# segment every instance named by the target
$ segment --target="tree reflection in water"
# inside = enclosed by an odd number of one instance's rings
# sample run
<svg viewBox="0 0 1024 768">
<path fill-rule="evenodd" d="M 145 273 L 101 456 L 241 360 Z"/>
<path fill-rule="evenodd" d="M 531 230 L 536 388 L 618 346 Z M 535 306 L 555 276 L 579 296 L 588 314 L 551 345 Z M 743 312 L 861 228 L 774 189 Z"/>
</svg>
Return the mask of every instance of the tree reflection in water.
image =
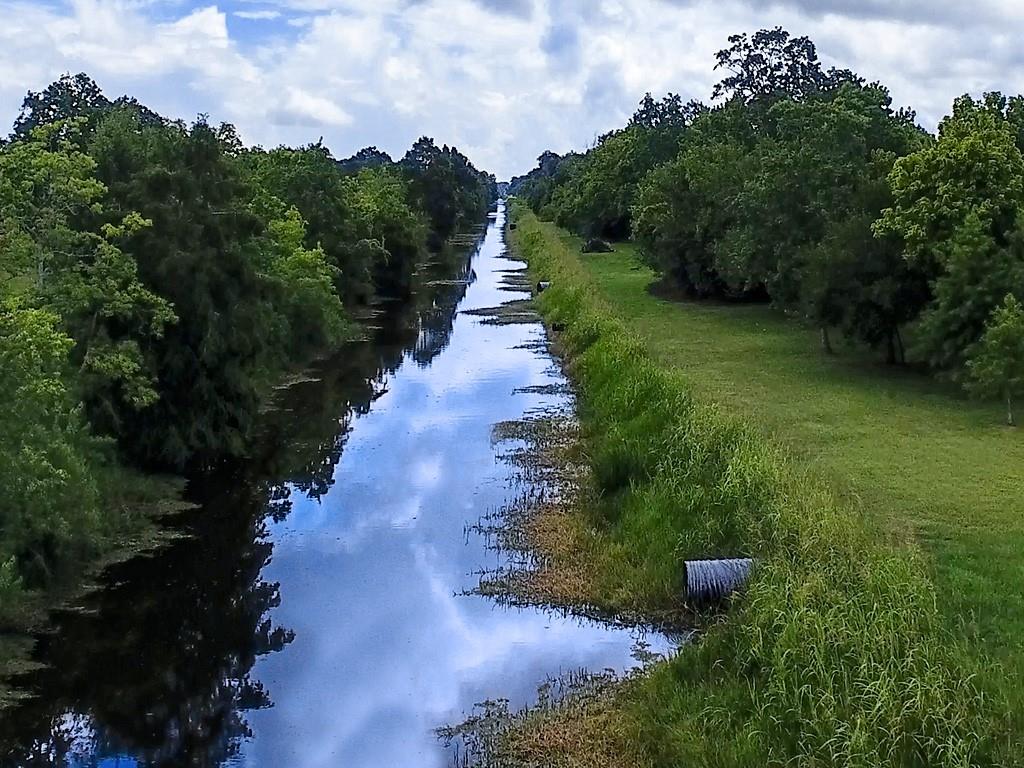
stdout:
<svg viewBox="0 0 1024 768">
<path fill-rule="evenodd" d="M 79 609 L 55 614 L 52 631 L 39 638 L 37 658 L 48 666 L 22 681 L 35 698 L 5 715 L 0 725 L 0 754 L 4 765 L 96 765 L 113 755 L 132 755 L 140 764 L 158 766 L 218 766 L 237 754 L 242 741 L 251 735 L 244 713 L 273 705 L 270 691 L 249 675 L 257 657 L 283 649 L 294 637 L 293 631 L 275 624 L 269 613 L 280 604 L 279 586 L 260 577 L 273 553 L 266 522 L 283 520 L 290 512 L 293 493 L 319 500 L 330 490 L 354 417 L 368 412 L 377 394 L 408 357 L 425 367 L 449 344 L 457 305 L 473 279 L 472 260 L 481 240 L 472 247 L 447 254 L 422 274 L 422 283 L 408 304 L 391 306 L 379 318 L 371 341 L 349 345 L 314 367 L 312 377 L 284 391 L 265 415 L 250 461 L 192 479 L 188 496 L 200 506 L 184 515 L 177 525 L 184 535 L 155 554 L 112 566 L 103 575 L 102 588 L 85 600 Z"/>
</svg>

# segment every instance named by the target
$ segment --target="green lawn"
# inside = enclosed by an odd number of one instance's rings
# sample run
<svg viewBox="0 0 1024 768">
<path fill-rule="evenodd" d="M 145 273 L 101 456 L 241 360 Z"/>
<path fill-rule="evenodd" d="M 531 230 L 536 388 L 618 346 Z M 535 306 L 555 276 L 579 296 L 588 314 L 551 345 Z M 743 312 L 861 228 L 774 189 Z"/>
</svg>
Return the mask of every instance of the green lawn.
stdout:
<svg viewBox="0 0 1024 768">
<path fill-rule="evenodd" d="M 1016 674 L 1024 669 L 1024 429 L 1002 427 L 1000 405 L 972 403 L 953 389 L 914 372 L 888 367 L 866 352 L 840 349 L 835 358 L 822 355 L 816 333 L 764 306 L 675 302 L 657 298 L 647 291 L 655 276 L 637 261 L 633 245 L 619 244 L 615 253 L 585 256 L 584 261 L 612 308 L 646 342 L 654 358 L 683 373 L 697 393 L 759 426 L 790 451 L 808 470 L 826 479 L 853 508 L 860 507 L 871 521 L 896 536 L 913 536 L 930 558 L 943 610 L 976 642 L 983 643 Z M 572 247 L 578 247 L 576 239 L 557 233 Z"/>
</svg>

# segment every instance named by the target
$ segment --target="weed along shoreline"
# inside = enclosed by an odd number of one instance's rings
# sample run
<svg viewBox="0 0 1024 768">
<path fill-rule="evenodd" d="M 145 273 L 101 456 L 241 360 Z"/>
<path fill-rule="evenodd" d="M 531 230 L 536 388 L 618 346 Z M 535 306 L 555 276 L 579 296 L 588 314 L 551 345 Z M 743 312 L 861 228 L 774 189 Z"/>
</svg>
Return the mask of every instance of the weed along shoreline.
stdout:
<svg viewBox="0 0 1024 768">
<path fill-rule="evenodd" d="M 925 555 L 912 543 L 886 533 L 737 413 L 729 413 L 692 389 L 685 377 L 657 362 L 615 313 L 583 265 L 578 244 L 513 200 L 507 237 L 512 251 L 528 263 L 531 283 L 551 283 L 535 300 L 539 311 L 554 334 L 578 393 L 579 441 L 562 450 L 588 468 L 578 504 L 553 505 L 527 525 L 540 562 L 577 562 L 576 575 L 561 597 L 615 614 L 635 616 L 688 615 L 699 627 L 699 637 L 676 654 L 619 683 L 597 685 L 591 705 L 549 709 L 522 717 L 508 742 L 541 745 L 528 756 L 554 765 L 753 766 L 785 764 L 966 766 L 1002 764 L 1015 750 L 1005 694 L 993 685 L 989 662 L 966 649 L 941 611 Z M 684 604 L 684 561 L 712 558 L 753 558 L 749 583 L 721 610 L 691 613 Z M 594 734 L 597 723 L 611 735 L 585 763 L 571 753 L 579 735 Z"/>
</svg>

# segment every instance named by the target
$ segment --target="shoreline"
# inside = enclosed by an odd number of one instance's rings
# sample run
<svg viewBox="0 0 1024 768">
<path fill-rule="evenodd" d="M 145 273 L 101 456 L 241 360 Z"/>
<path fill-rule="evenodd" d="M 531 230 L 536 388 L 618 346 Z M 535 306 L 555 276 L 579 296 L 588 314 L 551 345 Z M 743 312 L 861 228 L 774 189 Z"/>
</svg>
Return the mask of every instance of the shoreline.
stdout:
<svg viewBox="0 0 1024 768">
<path fill-rule="evenodd" d="M 54 615 L 64 611 L 75 611 L 77 605 L 103 587 L 99 580 L 110 566 L 158 551 L 164 546 L 188 535 L 177 529 L 172 520 L 200 506 L 187 498 L 188 474 L 146 473 L 118 462 L 112 468 L 120 482 L 107 506 L 128 509 L 125 525 L 99 541 L 96 554 L 81 564 L 61 582 L 49 588 L 19 595 L 18 603 L 3 616 L 3 627 L 0 633 L 0 714 L 34 695 L 13 684 L 20 678 L 46 667 L 33 659 L 38 637 L 49 630 Z M 259 387 L 261 416 L 274 408 L 274 401 L 288 388 L 307 381 L 319 363 L 329 359 L 347 346 L 372 344 L 372 323 L 380 305 L 370 304 L 360 313 L 350 312 L 346 334 L 333 348 L 317 351 L 301 364 L 291 365 L 263 378 Z M 465 243 L 478 237 L 479 232 L 473 228 L 456 235 L 443 249 L 424 258 L 418 268 L 429 270 L 465 247 Z M 390 300 L 385 297 L 377 297 L 386 307 Z"/>
<path fill-rule="evenodd" d="M 626 759 L 657 766 L 678 764 L 761 765 L 774 760 L 821 759 L 904 765 L 996 763 L 1007 746 L 999 697 L 976 686 L 974 664 L 938 616 L 935 594 L 917 549 L 871 533 L 867 523 L 790 465 L 787 457 L 737 420 L 695 400 L 679 377 L 659 369 L 603 302 L 570 249 L 540 229 L 532 216 L 513 204 L 508 247 L 529 265 L 530 279 L 552 282 L 538 303 L 547 328 L 559 328 L 569 372 L 580 393 L 585 451 L 599 487 L 598 508 L 587 513 L 588 546 L 598 562 L 590 580 L 585 601 L 608 605 L 614 614 L 634 605 L 648 611 L 669 601 L 666 585 L 679 584 L 682 558 L 716 554 L 753 555 L 763 560 L 748 588 L 721 619 L 712 616 L 704 636 L 672 659 L 623 684 L 609 713 L 629 735 Z M 586 764 L 555 747 L 545 758 L 557 764 Z M 557 549 L 565 540 L 546 541 L 535 530 L 527 541 Z M 548 713 L 540 719 L 565 730 L 564 717 Z M 527 713 L 512 731 L 539 727 Z"/>
</svg>

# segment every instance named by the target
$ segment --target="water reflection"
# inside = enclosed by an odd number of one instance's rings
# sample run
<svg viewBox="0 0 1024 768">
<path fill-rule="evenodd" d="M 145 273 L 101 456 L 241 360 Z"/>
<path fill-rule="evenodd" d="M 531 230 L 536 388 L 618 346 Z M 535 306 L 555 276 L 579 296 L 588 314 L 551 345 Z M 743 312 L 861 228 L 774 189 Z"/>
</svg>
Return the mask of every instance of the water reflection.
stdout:
<svg viewBox="0 0 1024 768">
<path fill-rule="evenodd" d="M 510 297 L 500 291 L 498 269 L 503 269 L 500 214 L 480 247 L 460 257 L 455 281 L 447 264 L 426 275 L 413 307 L 378 317 L 374 343 L 354 345 L 318 366 L 312 379 L 292 386 L 265 417 L 259 455 L 247 464 L 195 482 L 190 490 L 203 506 L 182 523 L 195 534 L 158 554 L 111 568 L 107 587 L 88 602 L 87 611 L 62 615 L 40 652 L 53 666 L 29 681 L 40 697 L 0 723 L 0 743 L 10 765 L 439 766 L 447 760 L 431 729 L 468 711 L 475 702 L 500 695 L 525 703 L 544 677 L 579 667 L 625 667 L 635 637 L 628 632 L 535 611 L 505 610 L 482 598 L 458 596 L 475 582 L 474 571 L 498 565 L 497 558 L 465 526 L 508 500 L 511 469 L 495 457 L 490 425 L 551 401 L 551 396 L 511 393 L 518 388 L 559 382 L 547 358 L 520 347 L 543 334 L 539 326 L 488 326 L 455 310 L 496 305 Z"/>
</svg>

